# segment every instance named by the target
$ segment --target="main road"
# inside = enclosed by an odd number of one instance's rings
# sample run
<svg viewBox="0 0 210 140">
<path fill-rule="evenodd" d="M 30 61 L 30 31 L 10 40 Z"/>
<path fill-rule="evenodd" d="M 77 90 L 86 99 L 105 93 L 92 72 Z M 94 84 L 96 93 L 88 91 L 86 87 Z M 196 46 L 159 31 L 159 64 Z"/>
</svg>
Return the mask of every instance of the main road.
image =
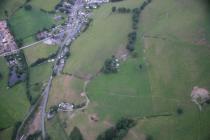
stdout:
<svg viewBox="0 0 210 140">
<path fill-rule="evenodd" d="M 79 33 L 80 30 L 84 22 L 80 17 L 78 11 L 82 10 L 84 7 L 84 1 L 82 0 L 76 0 L 75 3 L 72 8 L 71 12 L 69 16 L 69 21 L 68 21 L 70 26 L 66 26 L 66 36 L 60 46 L 59 49 L 58 53 L 55 60 L 53 68 L 53 72 L 48 81 L 48 83 L 44 90 L 42 94 L 43 98 L 41 105 L 42 106 L 41 115 L 41 124 L 42 136 L 44 140 L 46 137 L 45 127 L 45 123 L 46 109 L 49 95 L 53 78 L 53 75 L 55 75 L 59 74 L 60 70 L 59 69 L 59 65 L 58 65 L 61 59 L 65 59 L 63 57 L 63 52 L 65 48 L 68 44 L 69 45 Z"/>
</svg>

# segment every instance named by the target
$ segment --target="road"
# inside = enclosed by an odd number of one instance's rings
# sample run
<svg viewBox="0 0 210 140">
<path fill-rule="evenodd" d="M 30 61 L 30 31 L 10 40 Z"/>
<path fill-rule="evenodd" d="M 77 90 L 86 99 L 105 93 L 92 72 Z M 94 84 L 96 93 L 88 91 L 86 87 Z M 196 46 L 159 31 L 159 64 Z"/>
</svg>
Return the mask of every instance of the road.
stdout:
<svg viewBox="0 0 210 140">
<path fill-rule="evenodd" d="M 74 40 L 79 33 L 78 31 L 81 29 L 82 25 L 83 22 L 79 19 L 78 15 L 78 11 L 84 8 L 84 4 L 82 0 L 76 0 L 76 1 L 69 16 L 69 19 L 73 19 L 68 21 L 70 22 L 71 20 L 70 26 L 67 26 L 66 29 L 66 36 L 61 44 L 59 48 L 59 50 L 54 63 L 53 69 L 53 73 L 59 74 L 60 70 L 58 65 L 57 65 L 63 57 L 63 52 L 65 48 L 68 45 Z M 53 78 L 53 75 L 51 75 L 51 76 L 46 87 L 45 88 L 44 92 L 42 93 L 43 97 L 42 105 L 41 118 L 41 122 L 42 138 L 45 139 L 46 137 L 45 127 L 45 123 L 46 109 L 49 95 L 52 82 Z"/>
</svg>

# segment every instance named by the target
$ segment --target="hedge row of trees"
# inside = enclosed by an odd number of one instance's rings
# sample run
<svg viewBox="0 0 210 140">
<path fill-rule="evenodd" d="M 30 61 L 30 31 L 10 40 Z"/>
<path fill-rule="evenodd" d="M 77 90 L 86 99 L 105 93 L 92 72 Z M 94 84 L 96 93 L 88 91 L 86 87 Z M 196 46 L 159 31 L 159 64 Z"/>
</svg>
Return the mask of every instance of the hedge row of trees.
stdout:
<svg viewBox="0 0 210 140">
<path fill-rule="evenodd" d="M 0 75 L 0 81 L 3 77 L 2 73 L 1 72 Z"/>
<path fill-rule="evenodd" d="M 124 0 L 111 0 L 111 2 L 119 2 Z"/>
<path fill-rule="evenodd" d="M 116 125 L 115 127 L 112 127 L 108 129 L 97 137 L 97 140 L 122 140 L 127 134 L 130 128 L 134 127 L 136 125 L 136 121 L 132 119 L 126 118 L 122 118 L 124 119 L 119 120 Z"/>
<path fill-rule="evenodd" d="M 41 136 L 41 131 L 38 131 L 33 134 L 31 134 L 25 139 L 28 140 L 38 140 Z"/>
<path fill-rule="evenodd" d="M 37 59 L 34 63 L 31 64 L 31 67 L 34 67 L 40 64 L 45 62 L 50 59 L 52 59 L 56 57 L 56 53 L 54 53 L 50 55 L 46 58 L 41 58 Z"/>
<path fill-rule="evenodd" d="M 136 32 L 138 28 L 139 22 L 139 18 L 140 14 L 149 3 L 151 3 L 152 0 L 146 0 L 148 1 L 144 1 L 142 5 L 138 8 L 133 9 L 132 12 L 133 13 L 132 18 L 132 26 L 133 32 L 129 33 L 128 36 L 128 43 L 126 48 L 130 51 L 133 52 L 135 50 L 135 46 L 136 42 L 137 32 Z"/>
<path fill-rule="evenodd" d="M 13 130 L 11 140 L 16 140 L 16 136 L 19 128 L 21 126 L 21 122 L 19 121 L 17 122 L 16 122 L 14 127 Z"/>
<path fill-rule="evenodd" d="M 84 139 L 79 129 L 80 128 L 75 127 L 74 128 L 70 134 L 69 139 L 70 140 L 84 140 Z"/>
<path fill-rule="evenodd" d="M 123 7 L 115 8 L 117 7 L 112 7 L 112 12 L 115 13 L 115 12 L 122 13 L 130 13 L 131 11 L 131 9 Z"/>
</svg>

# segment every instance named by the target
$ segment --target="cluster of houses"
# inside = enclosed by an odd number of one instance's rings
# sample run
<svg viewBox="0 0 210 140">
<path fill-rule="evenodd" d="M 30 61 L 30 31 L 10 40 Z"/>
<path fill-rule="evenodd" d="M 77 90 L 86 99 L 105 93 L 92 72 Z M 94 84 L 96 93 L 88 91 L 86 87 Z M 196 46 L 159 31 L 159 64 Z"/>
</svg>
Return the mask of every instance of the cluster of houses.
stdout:
<svg viewBox="0 0 210 140">
<path fill-rule="evenodd" d="M 14 39 L 14 38 L 10 32 L 6 21 L 0 21 L 0 54 L 1 54 L 5 53 L 10 52 L 17 49 L 17 45 Z"/>
<path fill-rule="evenodd" d="M 47 114 L 47 119 L 49 119 L 53 118 L 58 111 L 66 112 L 70 111 L 70 112 L 74 110 L 74 104 L 65 102 L 62 102 L 57 105 L 52 107 L 51 107 L 49 112 Z"/>
</svg>

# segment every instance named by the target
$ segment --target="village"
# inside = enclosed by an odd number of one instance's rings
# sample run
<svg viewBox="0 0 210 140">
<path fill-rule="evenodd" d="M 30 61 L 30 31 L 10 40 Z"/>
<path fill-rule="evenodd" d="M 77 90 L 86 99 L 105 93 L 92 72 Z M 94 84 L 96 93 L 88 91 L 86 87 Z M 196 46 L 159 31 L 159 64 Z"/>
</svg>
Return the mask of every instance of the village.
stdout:
<svg viewBox="0 0 210 140">
<path fill-rule="evenodd" d="M 14 38 L 11 33 L 9 29 L 6 21 L 0 21 L 0 55 L 4 53 L 13 51 L 18 49 L 17 45 Z"/>
</svg>

